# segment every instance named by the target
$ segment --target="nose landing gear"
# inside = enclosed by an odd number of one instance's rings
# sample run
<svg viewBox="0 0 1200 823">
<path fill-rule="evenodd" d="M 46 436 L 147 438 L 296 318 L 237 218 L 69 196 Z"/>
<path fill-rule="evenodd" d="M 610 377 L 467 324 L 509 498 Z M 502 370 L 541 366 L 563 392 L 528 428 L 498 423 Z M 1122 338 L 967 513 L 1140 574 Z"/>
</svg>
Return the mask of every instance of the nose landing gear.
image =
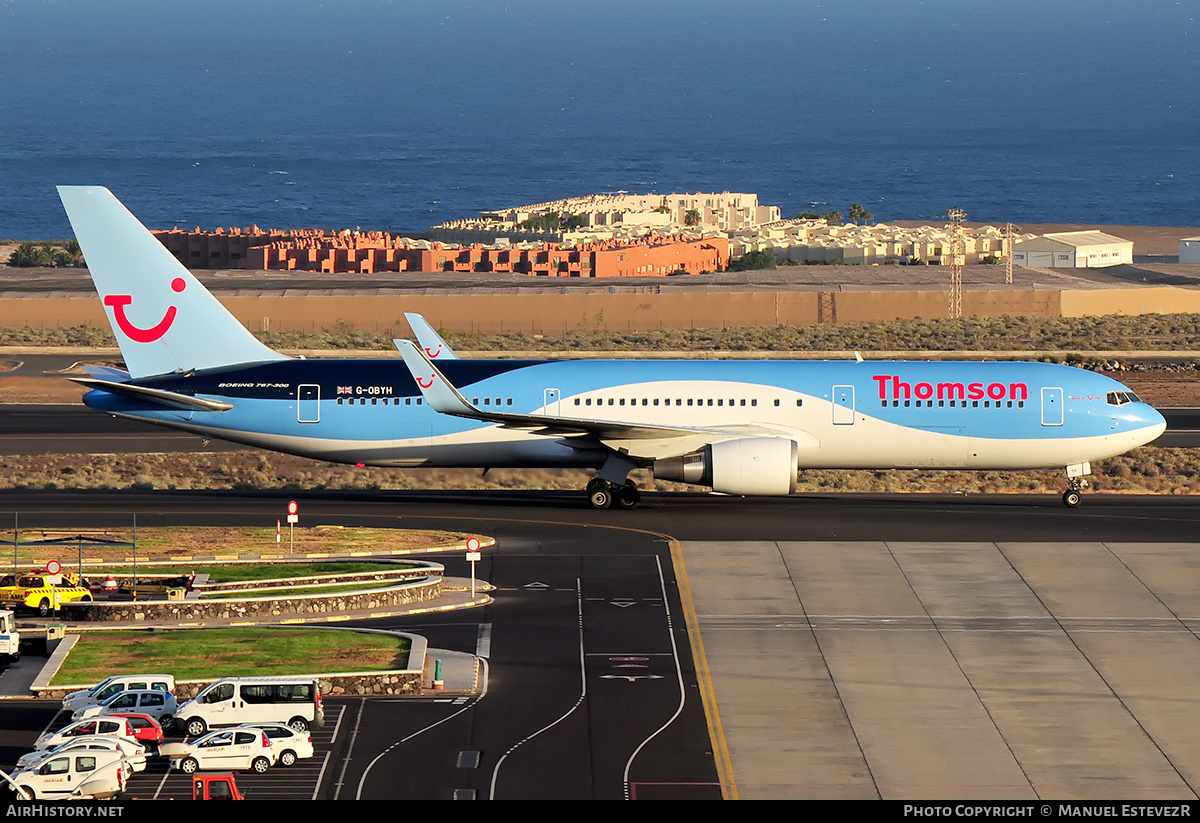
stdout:
<svg viewBox="0 0 1200 823">
<path fill-rule="evenodd" d="M 1090 463 L 1085 462 L 1078 464 L 1073 464 L 1066 467 L 1066 471 L 1068 479 L 1068 487 L 1062 498 L 1064 505 L 1071 509 L 1080 505 L 1082 498 L 1082 491 L 1088 484 L 1085 476 L 1091 473 Z"/>
</svg>

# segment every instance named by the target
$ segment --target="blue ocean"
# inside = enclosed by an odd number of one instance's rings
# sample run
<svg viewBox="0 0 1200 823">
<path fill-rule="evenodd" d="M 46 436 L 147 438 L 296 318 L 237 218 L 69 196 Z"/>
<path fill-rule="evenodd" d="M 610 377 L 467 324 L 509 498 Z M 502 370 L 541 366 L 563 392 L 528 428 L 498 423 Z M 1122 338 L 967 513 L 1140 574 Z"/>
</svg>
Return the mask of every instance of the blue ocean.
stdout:
<svg viewBox="0 0 1200 823">
<path fill-rule="evenodd" d="M 55 184 L 105 184 L 152 228 L 233 226 L 355 228 L 413 232 L 484 209 L 596 192 L 751 191 L 789 215 L 861 203 L 879 220 L 941 219 L 950 207 L 964 208 L 970 220 L 1200 226 L 1200 5 L 1193 0 L 616 0 L 596 5 L 547 0 L 0 0 L 0 238 L 36 239 L 71 236 Z"/>
</svg>

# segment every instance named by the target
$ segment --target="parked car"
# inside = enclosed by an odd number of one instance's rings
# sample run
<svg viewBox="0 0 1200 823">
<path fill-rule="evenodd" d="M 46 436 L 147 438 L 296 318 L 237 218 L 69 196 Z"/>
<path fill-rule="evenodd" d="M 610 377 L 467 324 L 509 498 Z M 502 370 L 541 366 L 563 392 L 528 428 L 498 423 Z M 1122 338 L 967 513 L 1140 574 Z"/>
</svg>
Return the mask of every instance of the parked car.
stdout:
<svg viewBox="0 0 1200 823">
<path fill-rule="evenodd" d="M 108 715 L 130 712 L 148 715 L 155 718 L 161 724 L 169 727 L 176 712 L 176 700 L 173 694 L 155 690 L 139 689 L 118 692 L 100 704 L 86 706 L 75 711 L 72 716 L 72 720 L 78 720 L 93 716 Z"/>
<path fill-rule="evenodd" d="M 216 731 L 191 741 L 164 743 L 159 750 L 160 754 L 170 759 L 172 768 L 178 768 L 185 773 L 191 774 L 199 770 L 231 770 L 252 769 L 260 774 L 266 772 L 274 762 L 274 755 L 267 734 L 262 729 L 236 728 Z"/>
<path fill-rule="evenodd" d="M 198 736 L 213 727 L 242 725 L 253 723 L 283 723 L 303 732 L 314 725 L 319 728 L 324 725 L 324 713 L 318 681 L 314 678 L 268 677 L 264 678 L 229 678 L 218 681 L 204 689 L 194 698 L 179 705 L 176 715 L 187 735 Z"/>
<path fill-rule="evenodd" d="M 266 733 L 275 756 L 276 764 L 283 766 L 292 766 L 299 759 L 306 759 L 314 757 L 314 749 L 311 739 L 311 733 L 307 731 L 298 731 L 288 725 L 277 723 L 247 724 L 244 728 L 259 729 Z"/>
<path fill-rule="evenodd" d="M 151 716 L 144 714 L 122 712 L 109 715 L 118 718 L 122 717 L 127 720 L 134 733 L 136 741 L 141 744 L 149 751 L 155 751 L 163 741 L 165 736 L 162 726 Z"/>
<path fill-rule="evenodd" d="M 133 729 L 125 718 L 96 717 L 84 719 L 70 724 L 57 732 L 47 732 L 41 735 L 35 743 L 35 749 L 42 750 L 48 749 L 68 740 L 87 735 L 107 735 L 123 737 L 135 740 Z"/>
<path fill-rule="evenodd" d="M 11 775 L 11 780 L 25 792 L 30 800 L 43 799 L 61 799 L 69 797 L 110 797 L 123 791 L 127 780 L 129 767 L 123 754 L 118 751 L 90 750 L 68 752 L 49 758 L 27 770 L 19 771 Z"/>
<path fill-rule="evenodd" d="M 132 771 L 139 772 L 145 768 L 147 760 L 146 755 L 147 748 L 137 741 L 114 735 L 90 735 L 69 739 L 48 750 L 36 750 L 21 756 L 14 767 L 17 771 L 31 769 L 48 758 L 70 751 L 96 750 L 119 751 L 124 755 Z"/>
<path fill-rule="evenodd" d="M 91 688 L 69 692 L 62 700 L 62 710 L 72 713 L 85 706 L 98 704 L 119 692 L 127 690 L 148 689 L 167 692 L 175 696 L 175 678 L 168 674 L 135 674 L 110 676 Z"/>
</svg>

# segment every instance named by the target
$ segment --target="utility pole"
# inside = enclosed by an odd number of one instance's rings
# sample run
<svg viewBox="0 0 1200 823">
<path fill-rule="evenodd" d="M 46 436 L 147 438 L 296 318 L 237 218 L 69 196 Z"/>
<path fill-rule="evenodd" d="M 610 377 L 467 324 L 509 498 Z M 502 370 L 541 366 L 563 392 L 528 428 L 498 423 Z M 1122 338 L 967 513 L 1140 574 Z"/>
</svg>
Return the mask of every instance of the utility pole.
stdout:
<svg viewBox="0 0 1200 823">
<path fill-rule="evenodd" d="M 949 231 L 948 255 L 950 272 L 950 287 L 948 299 L 949 317 L 953 319 L 962 319 L 962 273 L 965 262 L 965 248 L 962 235 L 966 214 L 961 208 L 951 208 L 947 214 L 950 223 L 948 227 Z"/>
<path fill-rule="evenodd" d="M 1010 222 L 1006 223 L 1004 237 L 1006 255 L 1005 258 L 1005 273 L 1006 277 L 1005 282 L 1010 285 L 1013 283 L 1013 246 L 1014 237 L 1017 227 Z"/>
</svg>

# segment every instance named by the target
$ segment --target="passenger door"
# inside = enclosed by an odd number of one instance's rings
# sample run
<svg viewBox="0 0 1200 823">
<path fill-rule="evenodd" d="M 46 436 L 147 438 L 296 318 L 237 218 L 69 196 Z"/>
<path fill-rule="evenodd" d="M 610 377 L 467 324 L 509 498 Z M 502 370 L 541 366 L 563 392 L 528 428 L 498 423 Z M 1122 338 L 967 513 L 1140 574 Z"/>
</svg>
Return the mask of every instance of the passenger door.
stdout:
<svg viewBox="0 0 1200 823">
<path fill-rule="evenodd" d="M 1064 422 L 1064 396 L 1063 389 L 1059 387 L 1043 387 L 1041 391 L 1042 403 L 1042 426 L 1062 426 Z"/>
<path fill-rule="evenodd" d="M 300 384 L 297 390 L 297 420 L 301 423 L 318 423 L 320 418 L 319 402 L 320 398 L 320 386 L 315 384 Z"/>
<path fill-rule="evenodd" d="M 853 425 L 855 416 L 855 390 L 853 385 L 833 386 L 833 424 L 838 425 Z"/>
</svg>

